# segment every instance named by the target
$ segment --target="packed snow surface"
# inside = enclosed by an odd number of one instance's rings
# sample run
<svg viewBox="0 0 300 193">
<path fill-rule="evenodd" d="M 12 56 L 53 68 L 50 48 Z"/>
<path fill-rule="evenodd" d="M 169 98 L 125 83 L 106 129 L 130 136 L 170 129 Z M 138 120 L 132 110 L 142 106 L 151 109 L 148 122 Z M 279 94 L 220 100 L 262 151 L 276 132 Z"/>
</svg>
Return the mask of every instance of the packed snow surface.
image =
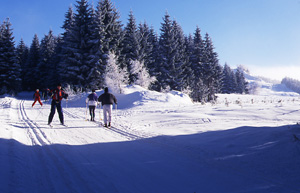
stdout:
<svg viewBox="0 0 300 193">
<path fill-rule="evenodd" d="M 116 94 L 119 106 L 114 106 L 112 122 L 113 127 L 109 129 L 102 127 L 102 111 L 97 107 L 96 122 L 87 121 L 88 117 L 85 100 L 89 93 L 70 96 L 68 101 L 64 100 L 62 104 L 67 127 L 60 125 L 57 113 L 55 114 L 52 128 L 47 125 L 48 116 L 50 112 L 50 101 L 44 102 L 42 108 L 38 103 L 32 108 L 32 93 L 22 93 L 17 97 L 3 96 L 0 100 L 0 192 L 61 193 L 71 192 L 88 193 L 159 193 L 260 192 L 300 192 L 300 126 L 296 124 L 300 117 L 300 102 L 299 95 L 277 85 L 263 83 L 255 95 L 218 95 L 218 100 L 214 103 L 200 104 L 191 102 L 188 96 L 179 92 L 160 93 L 133 86 L 124 87 L 124 94 Z M 97 91 L 98 96 L 104 92 Z"/>
</svg>

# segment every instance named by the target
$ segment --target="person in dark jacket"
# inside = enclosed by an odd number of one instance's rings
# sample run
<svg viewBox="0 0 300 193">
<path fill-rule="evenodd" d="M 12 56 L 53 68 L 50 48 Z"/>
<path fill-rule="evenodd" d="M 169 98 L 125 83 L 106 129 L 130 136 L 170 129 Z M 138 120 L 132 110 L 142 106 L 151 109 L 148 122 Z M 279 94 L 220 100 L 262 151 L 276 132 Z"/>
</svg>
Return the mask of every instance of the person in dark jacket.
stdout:
<svg viewBox="0 0 300 193">
<path fill-rule="evenodd" d="M 41 106 L 43 105 L 41 101 L 39 90 L 40 89 L 36 89 L 36 91 L 33 96 L 34 100 L 33 105 L 32 103 L 32 108 L 38 100 L 38 102 L 39 102 Z"/>
<path fill-rule="evenodd" d="M 100 101 L 103 107 L 104 123 L 105 128 L 106 127 L 110 127 L 111 125 L 111 118 L 112 106 L 114 103 L 117 104 L 117 100 L 115 96 L 112 94 L 108 92 L 108 88 L 106 87 L 104 90 L 104 94 L 100 95 L 98 99 L 99 103 Z"/>
<path fill-rule="evenodd" d="M 56 89 L 50 90 L 49 95 L 51 95 L 52 99 L 51 105 L 51 109 L 48 120 L 48 125 L 50 125 L 53 119 L 53 117 L 55 113 L 55 109 L 57 109 L 59 116 L 60 121 L 63 126 L 64 124 L 64 119 L 62 110 L 61 101 L 63 98 L 67 99 L 68 95 L 68 94 L 63 91 L 61 85 L 62 84 L 58 84 Z"/>
<path fill-rule="evenodd" d="M 44 94 L 42 94 L 45 102 L 46 100 L 47 102 L 49 94 L 50 90 L 51 89 L 45 88 L 47 89 L 44 89 L 42 93 Z"/>
<path fill-rule="evenodd" d="M 94 120 L 95 116 L 95 109 L 97 105 L 97 99 L 98 97 L 96 93 L 95 94 L 95 89 L 92 89 L 92 93 L 88 95 L 87 99 L 86 100 L 87 105 L 88 103 L 90 115 L 91 117 L 91 121 L 96 121 Z"/>
</svg>

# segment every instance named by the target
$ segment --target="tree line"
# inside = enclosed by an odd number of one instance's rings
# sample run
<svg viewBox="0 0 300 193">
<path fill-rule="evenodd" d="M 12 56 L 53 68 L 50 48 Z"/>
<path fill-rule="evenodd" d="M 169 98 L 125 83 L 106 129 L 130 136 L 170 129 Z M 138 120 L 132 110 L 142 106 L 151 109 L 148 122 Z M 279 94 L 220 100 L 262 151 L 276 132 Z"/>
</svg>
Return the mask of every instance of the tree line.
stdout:
<svg viewBox="0 0 300 193">
<path fill-rule="evenodd" d="M 285 86 L 295 92 L 300 94 L 300 81 L 292 78 L 286 77 L 282 79 L 281 84 L 287 85 Z"/>
<path fill-rule="evenodd" d="M 196 27 L 194 34 L 185 35 L 180 25 L 166 13 L 163 18 L 159 35 L 145 22 L 137 25 L 133 12 L 129 13 L 128 21 L 125 26 L 121 23 L 119 12 L 110 0 L 100 0 L 95 7 L 89 4 L 87 0 L 77 0 L 75 6 L 75 12 L 72 6 L 67 10 L 62 27 L 64 32 L 56 36 L 51 30 L 40 41 L 36 33 L 29 48 L 22 39 L 16 47 L 9 19 L 5 20 L 0 28 L 0 81 L 1 87 L 0 94 L 7 93 L 16 93 L 22 90 L 33 90 L 37 88 L 45 88 L 54 86 L 59 82 L 70 85 L 73 90 L 85 90 L 102 88 L 109 85 L 132 84 L 138 84 L 156 91 L 178 90 L 188 93 L 194 101 L 203 102 L 214 100 L 216 93 L 247 93 L 247 83 L 241 70 L 232 70 L 227 64 L 221 66 L 211 38 L 207 32 L 202 38 L 200 27 Z"/>
</svg>

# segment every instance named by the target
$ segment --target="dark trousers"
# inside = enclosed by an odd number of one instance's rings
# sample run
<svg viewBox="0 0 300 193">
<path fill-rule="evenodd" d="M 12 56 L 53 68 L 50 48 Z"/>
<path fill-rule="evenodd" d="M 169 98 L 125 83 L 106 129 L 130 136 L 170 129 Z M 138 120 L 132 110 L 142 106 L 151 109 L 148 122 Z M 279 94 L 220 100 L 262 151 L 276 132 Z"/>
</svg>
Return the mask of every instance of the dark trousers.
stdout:
<svg viewBox="0 0 300 193">
<path fill-rule="evenodd" d="M 89 110 L 91 118 L 91 121 L 94 121 L 95 115 L 95 106 L 89 106 Z"/>
<path fill-rule="evenodd" d="M 48 124 L 50 124 L 52 122 L 54 114 L 55 114 L 55 109 L 57 109 L 59 116 L 59 117 L 61 124 L 64 124 L 64 119 L 61 105 L 61 101 L 58 101 L 52 100 L 51 105 L 51 109 L 48 120 Z"/>
</svg>

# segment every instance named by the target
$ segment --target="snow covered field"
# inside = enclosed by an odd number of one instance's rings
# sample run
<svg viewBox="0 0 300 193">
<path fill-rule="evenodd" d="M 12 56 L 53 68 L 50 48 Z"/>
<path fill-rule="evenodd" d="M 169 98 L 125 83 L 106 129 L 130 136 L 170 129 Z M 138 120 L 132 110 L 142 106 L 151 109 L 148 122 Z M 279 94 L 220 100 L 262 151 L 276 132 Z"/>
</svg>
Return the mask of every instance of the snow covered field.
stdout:
<svg viewBox="0 0 300 193">
<path fill-rule="evenodd" d="M 50 106 L 48 101 L 41 108 L 38 103 L 32 108 L 32 93 L 22 93 L 18 98 L 6 97 L 0 98 L 0 192 L 61 193 L 71 192 L 90 193 L 94 192 L 105 193 L 157 193 L 262 192 L 300 192 L 300 126 L 296 125 L 300 118 L 300 99 L 298 94 L 287 92 L 284 88 L 270 84 L 264 84 L 256 95 L 219 95 L 217 104 L 193 104 L 187 96 L 178 92 L 164 94 L 146 90 L 139 87 L 127 87 L 124 94 L 116 96 L 118 100 L 118 106 L 113 112 L 112 129 L 100 127 L 100 112 L 98 107 L 95 122 L 86 121 L 86 112 L 85 99 L 88 93 L 76 96 L 71 96 L 67 103 L 63 101 L 63 107 L 66 127 L 60 125 L 57 112 L 55 115 L 52 129 L 47 124 Z"/>
</svg>

